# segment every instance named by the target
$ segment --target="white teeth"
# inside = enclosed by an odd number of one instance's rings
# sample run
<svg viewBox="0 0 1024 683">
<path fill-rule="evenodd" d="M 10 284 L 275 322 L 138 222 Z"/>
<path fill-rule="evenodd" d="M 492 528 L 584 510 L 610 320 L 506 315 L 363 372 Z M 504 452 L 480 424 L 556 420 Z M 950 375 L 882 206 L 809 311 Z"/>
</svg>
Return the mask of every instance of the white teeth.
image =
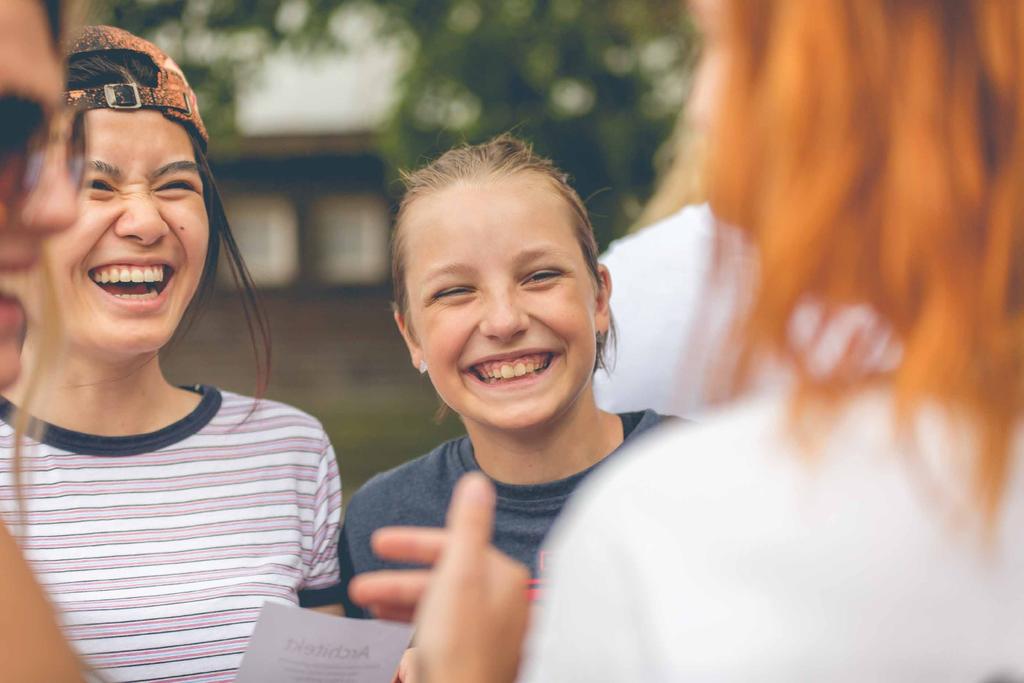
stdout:
<svg viewBox="0 0 1024 683">
<path fill-rule="evenodd" d="M 501 365 L 501 374 L 502 378 L 507 379 L 511 378 L 515 375 L 514 370 L 512 366 L 507 364 Z"/>
<path fill-rule="evenodd" d="M 164 282 L 164 266 L 158 266 L 148 267 L 137 267 L 115 266 L 98 269 L 91 275 L 94 281 L 100 283 L 115 283 L 124 282 L 141 283 Z"/>
<path fill-rule="evenodd" d="M 156 266 L 154 267 L 144 269 L 145 282 L 163 282 L 163 266 Z"/>
<path fill-rule="evenodd" d="M 514 373 L 516 377 L 520 377 L 525 375 L 527 371 L 525 363 L 516 363 L 514 367 Z"/>
<path fill-rule="evenodd" d="M 114 294 L 114 296 L 118 298 L 129 299 L 147 299 L 156 298 L 159 294 L 155 291 L 151 291 L 144 294 Z"/>
</svg>

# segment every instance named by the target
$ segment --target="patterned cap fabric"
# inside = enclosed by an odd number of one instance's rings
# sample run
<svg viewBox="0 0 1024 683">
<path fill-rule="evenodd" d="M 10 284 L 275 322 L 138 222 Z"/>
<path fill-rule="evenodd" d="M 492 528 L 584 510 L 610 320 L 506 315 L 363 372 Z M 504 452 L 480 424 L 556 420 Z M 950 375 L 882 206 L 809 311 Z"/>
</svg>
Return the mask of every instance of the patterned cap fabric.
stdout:
<svg viewBox="0 0 1024 683">
<path fill-rule="evenodd" d="M 70 90 L 65 93 L 66 102 L 71 106 L 86 109 L 108 108 L 118 110 L 128 110 L 144 108 L 159 110 L 165 117 L 192 127 L 202 141 L 204 150 L 208 142 L 208 134 L 200 116 L 197 100 L 182 71 L 172 59 L 152 43 L 121 29 L 109 26 L 89 26 L 72 42 L 68 50 L 69 58 L 76 55 L 114 50 L 123 50 L 138 53 L 149 58 L 157 70 L 157 86 L 150 87 L 130 82 L 111 84 L 93 88 Z"/>
</svg>

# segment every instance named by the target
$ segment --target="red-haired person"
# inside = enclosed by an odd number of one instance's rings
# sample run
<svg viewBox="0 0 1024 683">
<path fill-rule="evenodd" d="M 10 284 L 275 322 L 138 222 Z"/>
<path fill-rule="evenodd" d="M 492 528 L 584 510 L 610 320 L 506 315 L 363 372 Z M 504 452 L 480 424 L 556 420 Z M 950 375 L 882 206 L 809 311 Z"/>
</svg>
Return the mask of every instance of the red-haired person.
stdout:
<svg viewBox="0 0 1024 683">
<path fill-rule="evenodd" d="M 1014 0 L 971 3 L 870 0 L 708 0 L 700 3 L 708 59 L 720 59 L 722 84 L 715 108 L 709 163 L 710 202 L 717 215 L 741 229 L 760 258 L 754 297 L 745 320 L 737 376 L 767 359 L 791 371 L 795 383 L 787 393 L 745 402 L 696 427 L 665 429 L 594 479 L 556 529 L 550 547 L 558 556 L 544 608 L 534 626 L 523 681 L 826 680 L 1013 681 L 1024 675 L 1024 478 L 1020 429 L 1024 400 L 1024 310 L 1019 289 L 1024 270 L 1022 192 L 1024 180 L 1024 5 Z M 511 681 L 516 671 L 508 656 L 523 601 L 502 588 L 516 570 L 485 543 L 491 494 L 485 482 L 469 481 L 453 508 L 453 538 L 394 531 L 379 541 L 440 561 L 438 575 L 369 576 L 356 590 L 371 604 L 404 604 L 428 588 L 418 617 L 421 681 Z M 828 313 L 864 304 L 882 318 L 902 351 L 891 370 L 873 367 L 858 344 L 822 363 L 814 339 L 793 339 L 793 315 L 810 298 Z"/>
</svg>

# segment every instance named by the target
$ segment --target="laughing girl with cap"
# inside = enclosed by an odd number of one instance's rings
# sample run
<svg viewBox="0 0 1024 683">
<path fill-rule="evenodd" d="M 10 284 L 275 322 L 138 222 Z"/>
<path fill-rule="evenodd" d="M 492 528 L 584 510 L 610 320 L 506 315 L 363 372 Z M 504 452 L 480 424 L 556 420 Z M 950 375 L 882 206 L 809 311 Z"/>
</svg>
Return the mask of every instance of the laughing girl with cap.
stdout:
<svg viewBox="0 0 1024 683">
<path fill-rule="evenodd" d="M 41 424 L 39 438 L 24 447 L 24 548 L 31 565 L 61 611 L 66 633 L 91 666 L 107 680 L 233 680 L 262 604 L 269 600 L 339 612 L 337 541 L 341 504 L 340 480 L 332 448 L 319 422 L 292 407 L 204 386 L 175 387 L 162 374 L 159 354 L 212 287 L 221 255 L 238 282 L 258 358 L 258 394 L 266 384 L 268 344 L 266 324 L 228 225 L 206 158 L 207 137 L 193 93 L 177 65 L 154 45 L 119 29 L 92 26 L 71 46 L 67 103 L 84 110 L 88 140 L 84 205 L 78 222 L 55 240 L 54 276 L 68 342 L 50 398 L 32 412 Z M 29 304 L 23 357 L 31 361 L 41 344 Z M 17 384 L 5 391 L 0 413 L 5 419 L 24 398 L 24 386 Z M 0 457 L 7 458 L 13 449 L 12 428 L 0 423 Z"/>
</svg>

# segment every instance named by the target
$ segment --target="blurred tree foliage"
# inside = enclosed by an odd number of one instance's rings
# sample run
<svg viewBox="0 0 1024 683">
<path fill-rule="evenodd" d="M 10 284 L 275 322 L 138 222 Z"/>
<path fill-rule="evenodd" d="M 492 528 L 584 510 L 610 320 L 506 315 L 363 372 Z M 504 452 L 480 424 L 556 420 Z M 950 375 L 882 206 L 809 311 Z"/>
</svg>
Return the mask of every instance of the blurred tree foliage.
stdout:
<svg viewBox="0 0 1024 683">
<path fill-rule="evenodd" d="M 94 0 L 94 20 L 115 24 L 155 40 L 179 60 L 197 90 L 217 147 L 229 146 L 234 136 L 234 91 L 257 72 L 263 55 L 282 48 L 313 53 L 347 48 L 336 18 L 347 11 L 371 12 L 378 29 L 408 50 L 408 63 L 392 115 L 380 133 L 380 150 L 396 168 L 414 167 L 459 142 L 479 142 L 509 129 L 533 141 L 539 152 L 551 156 L 574 177 L 577 189 L 589 203 L 602 244 L 629 224 L 654 184 L 654 154 L 669 137 L 685 93 L 696 39 L 678 0 L 378 0 L 372 3 L 365 0 Z"/>
</svg>

